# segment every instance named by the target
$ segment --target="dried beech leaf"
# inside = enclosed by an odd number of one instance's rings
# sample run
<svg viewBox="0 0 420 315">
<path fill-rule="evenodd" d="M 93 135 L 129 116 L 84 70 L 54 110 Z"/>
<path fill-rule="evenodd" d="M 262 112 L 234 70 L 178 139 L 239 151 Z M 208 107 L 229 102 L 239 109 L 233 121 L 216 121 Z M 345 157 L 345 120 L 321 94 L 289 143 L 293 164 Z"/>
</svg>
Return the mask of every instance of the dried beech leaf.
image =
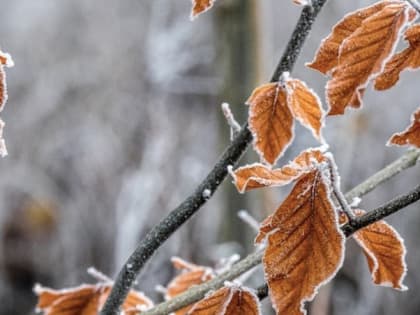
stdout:
<svg viewBox="0 0 420 315">
<path fill-rule="evenodd" d="M 286 81 L 286 85 L 288 92 L 288 102 L 293 115 L 302 125 L 311 130 L 315 138 L 323 143 L 324 141 L 321 134 L 325 114 L 322 108 L 321 102 L 316 93 L 309 89 L 305 83 L 300 80 L 294 79 Z"/>
<path fill-rule="evenodd" d="M 181 274 L 177 276 L 168 284 L 165 297 L 168 300 L 184 292 L 188 289 L 194 285 L 198 285 L 210 280 L 215 276 L 211 268 L 200 266 L 193 264 L 187 262 L 177 257 L 172 257 L 172 263 L 176 269 L 181 270 Z M 175 312 L 176 315 L 185 315 L 192 306 L 187 306 Z"/>
<path fill-rule="evenodd" d="M 300 80 L 286 78 L 283 83 L 273 83 L 265 84 L 255 89 L 246 103 L 250 105 L 249 114 L 249 127 L 254 136 L 254 148 L 258 153 L 262 160 L 272 165 L 280 158 L 293 139 L 294 123 L 295 117 L 302 125 L 311 130 L 316 139 L 322 142 L 321 128 L 323 127 L 324 114 L 320 100 L 315 93 L 311 90 Z"/>
<path fill-rule="evenodd" d="M 249 114 L 249 124 L 251 132 L 254 134 L 254 147 L 259 154 L 261 159 L 270 164 L 274 164 L 290 144 L 293 138 L 293 132 L 294 122 L 292 114 L 287 102 L 287 96 L 286 91 L 279 83 L 270 83 L 261 86 L 255 89 L 246 103 L 250 105 Z"/>
<path fill-rule="evenodd" d="M 38 285 L 35 288 L 35 292 L 38 296 L 37 310 L 42 312 L 46 315 L 97 315 L 104 304 L 112 288 L 110 284 L 101 283 L 96 285 L 84 285 L 70 289 L 56 290 L 42 287 Z M 125 315 L 133 315 L 138 314 L 140 310 L 146 310 L 151 308 L 153 304 L 150 300 L 141 293 L 131 290 L 122 306 Z"/>
<path fill-rule="evenodd" d="M 406 273 L 406 268 L 405 257 L 406 251 L 403 240 L 397 231 L 383 220 L 381 220 L 370 225 L 354 233 L 353 237 L 362 248 L 366 256 L 370 272 L 374 283 L 379 285 L 392 287 L 401 290 L 407 290 L 406 286 L 402 283 Z M 361 216 L 366 212 L 362 210 L 357 210 L 356 215 Z"/>
<path fill-rule="evenodd" d="M 420 24 L 416 24 L 406 30 L 405 34 L 405 38 L 409 43 L 409 47 L 398 53 L 393 56 L 386 64 L 383 72 L 376 78 L 375 83 L 375 89 L 380 90 L 385 90 L 390 88 L 398 82 L 400 74 L 403 70 L 408 69 L 413 70 L 420 67 Z"/>
<path fill-rule="evenodd" d="M 403 132 L 394 134 L 388 142 L 388 145 L 393 144 L 401 146 L 406 145 L 411 145 L 420 148 L 420 107 L 412 116 L 411 123 L 409 127 L 405 130 Z"/>
<path fill-rule="evenodd" d="M 342 45 L 340 46 L 337 66 L 332 70 L 332 78 L 327 84 L 326 90 L 327 98 L 330 108 L 329 115 L 334 115 L 343 114 L 346 107 L 349 105 L 356 107 L 360 106 L 361 100 L 361 91 L 364 90 L 370 79 L 382 71 L 384 64 L 393 52 L 402 29 L 407 23 L 409 19 L 409 8 L 407 4 L 403 2 L 392 2 L 384 6 L 381 10 L 363 20 L 359 28 L 343 41 Z"/>
<path fill-rule="evenodd" d="M 211 8 L 216 0 L 192 0 L 192 4 L 191 19 L 193 19 L 199 15 L 199 14 L 203 13 Z"/>
<path fill-rule="evenodd" d="M 253 292 L 246 288 L 234 285 L 230 285 L 222 288 L 207 296 L 202 300 L 196 303 L 193 307 L 187 314 L 190 315 L 260 315 L 259 303 L 258 299 Z"/>
<path fill-rule="evenodd" d="M 313 299 L 319 287 L 329 281 L 336 273 L 342 264 L 344 253 L 344 236 L 338 225 L 336 212 L 330 198 L 331 193 L 329 179 L 324 170 L 316 169 L 301 177 L 294 187 L 289 195 L 276 211 L 263 224 L 257 239 L 261 241 L 265 236 L 268 242 L 263 259 L 265 276 L 269 286 L 271 300 L 278 314 L 286 314 L 291 315 L 306 314 L 303 303 Z"/>
<path fill-rule="evenodd" d="M 319 50 L 318 50 L 314 59 L 311 63 L 305 64 L 311 68 L 317 70 L 324 74 L 328 73 L 337 66 L 340 47 L 344 40 L 354 33 L 361 25 L 365 19 L 381 10 L 385 6 L 391 2 L 395 3 L 398 1 L 381 1 L 371 6 L 358 10 L 347 15 L 339 22 L 334 26 L 330 35 L 322 41 Z"/>
<path fill-rule="evenodd" d="M 302 174 L 311 170 L 315 164 L 325 161 L 325 158 L 322 151 L 318 149 L 309 149 L 302 152 L 292 161 L 280 168 L 276 169 L 272 169 L 257 163 L 241 167 L 231 173 L 234 179 L 234 183 L 238 191 L 242 193 L 249 190 L 262 187 L 281 186 L 288 184 L 302 175 Z"/>
</svg>

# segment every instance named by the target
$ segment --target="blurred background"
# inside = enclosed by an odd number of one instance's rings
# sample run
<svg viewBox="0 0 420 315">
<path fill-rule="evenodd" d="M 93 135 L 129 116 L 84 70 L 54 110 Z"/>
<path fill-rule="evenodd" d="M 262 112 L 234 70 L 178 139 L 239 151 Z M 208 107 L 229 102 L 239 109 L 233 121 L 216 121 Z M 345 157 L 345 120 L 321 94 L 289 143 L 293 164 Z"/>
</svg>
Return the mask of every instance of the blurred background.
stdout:
<svg viewBox="0 0 420 315">
<path fill-rule="evenodd" d="M 240 123 L 246 121 L 247 107 L 242 104 L 255 86 L 268 80 L 285 46 L 301 10 L 290 1 L 264 0 L 218 0 L 214 9 L 193 22 L 189 21 L 190 1 L 146 0 L 82 0 L 64 1 L 0 0 L 0 43 L 2 50 L 11 53 L 16 65 L 7 71 L 9 101 L 2 113 L 9 155 L 0 161 L 0 315 L 24 315 L 33 313 L 36 299 L 31 289 L 36 282 L 58 289 L 96 281 L 87 275 L 86 269 L 92 266 L 113 277 L 138 242 L 150 228 L 187 196 L 207 173 L 229 142 L 229 131 L 220 109 L 221 102 L 228 102 Z M 270 189 L 239 195 L 228 179 L 200 212 L 170 238 L 149 263 L 139 279 L 137 287 L 157 302 L 163 297 L 154 290 L 157 284 L 165 285 L 175 273 L 168 259 L 175 255 L 197 263 L 213 266 L 222 258 L 238 252 L 242 257 L 253 250 L 252 240 L 256 233 L 236 216 L 239 209 L 247 209 L 258 221 L 273 211 L 289 189 Z M 342 185 L 346 191 L 404 153 L 405 149 L 384 147 L 391 134 L 407 127 L 411 113 L 420 103 L 417 91 L 420 72 L 404 73 L 398 86 L 387 92 L 367 91 L 364 108 L 341 117 L 328 118 L 325 135 L 335 156 L 342 178 Z M 420 288 L 418 240 L 420 236 L 420 205 L 416 204 L 389 219 L 405 239 L 409 271 L 406 283 L 411 290 L 403 293 L 373 285 L 362 252 L 349 241 L 345 265 L 336 278 L 309 307 L 310 314 L 418 314 L 420 303 L 417 292 Z M 320 42 L 343 15 L 372 1 L 332 1 L 327 4 L 317 20 L 292 75 L 304 80 L 323 98 L 325 78 L 304 66 L 313 56 Z M 361 207 L 369 210 L 418 184 L 420 171 L 418 166 L 404 172 L 365 197 Z M 298 126 L 295 142 L 279 163 L 285 163 L 306 147 L 317 145 L 308 131 Z M 256 155 L 250 150 L 241 163 L 257 161 Z M 260 276 L 250 282 L 255 287 L 263 282 Z M 266 300 L 266 315 L 271 312 Z"/>
</svg>

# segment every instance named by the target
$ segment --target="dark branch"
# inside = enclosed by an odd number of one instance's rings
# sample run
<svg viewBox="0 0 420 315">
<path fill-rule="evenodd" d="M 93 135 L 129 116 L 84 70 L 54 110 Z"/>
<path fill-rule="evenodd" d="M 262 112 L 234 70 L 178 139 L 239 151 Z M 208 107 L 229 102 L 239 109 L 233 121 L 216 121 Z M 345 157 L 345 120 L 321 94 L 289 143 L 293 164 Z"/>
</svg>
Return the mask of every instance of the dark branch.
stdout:
<svg viewBox="0 0 420 315">
<path fill-rule="evenodd" d="M 342 230 L 347 237 L 349 236 L 358 230 L 382 219 L 390 215 L 419 200 L 420 198 L 420 185 L 414 188 L 414 189 L 407 193 L 399 196 L 393 199 L 387 203 L 371 211 L 360 217 L 354 218 L 353 221 L 346 224 L 342 226 Z"/>
<path fill-rule="evenodd" d="M 358 230 L 371 224 L 381 220 L 390 215 L 419 200 L 420 198 L 420 185 L 416 187 L 408 193 L 397 197 L 393 199 L 385 204 L 371 211 L 360 217 L 353 219 L 351 223 L 352 224 L 348 223 L 341 227 L 341 228 L 347 238 L 348 237 Z M 268 296 L 268 284 L 263 284 L 256 289 L 257 297 L 261 300 Z"/>
<path fill-rule="evenodd" d="M 150 231 L 147 234 L 129 258 L 118 275 L 112 290 L 101 312 L 102 315 L 118 315 L 120 307 L 125 299 L 135 280 L 145 264 L 157 249 L 184 223 L 196 212 L 201 208 L 201 207 L 209 198 L 203 194 L 205 190 L 210 190 L 212 195 L 228 174 L 227 167 L 236 164 L 252 140 L 252 136 L 246 123 L 231 144 L 223 154 L 219 161 L 205 179 L 198 187 L 193 194 L 184 201 Z M 278 65 L 275 70 L 270 82 L 276 82 L 283 72 L 291 72 L 308 34 L 316 17 L 327 0 L 314 0 L 313 5 L 304 7 L 301 13 L 300 17 Z"/>
</svg>

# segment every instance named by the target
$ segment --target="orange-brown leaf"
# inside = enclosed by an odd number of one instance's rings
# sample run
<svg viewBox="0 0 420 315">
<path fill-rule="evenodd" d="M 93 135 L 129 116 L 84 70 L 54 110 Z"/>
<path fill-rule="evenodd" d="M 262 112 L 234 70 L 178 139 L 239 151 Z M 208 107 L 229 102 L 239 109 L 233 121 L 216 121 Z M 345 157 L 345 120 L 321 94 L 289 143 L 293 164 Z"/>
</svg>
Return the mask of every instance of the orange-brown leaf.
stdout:
<svg viewBox="0 0 420 315">
<path fill-rule="evenodd" d="M 213 278 L 214 274 L 211 268 L 210 268 L 189 263 L 177 257 L 172 258 L 172 262 L 175 268 L 181 270 L 181 274 L 177 276 L 168 284 L 166 293 L 165 298 L 169 300 L 170 299 L 184 292 L 192 286 L 201 284 Z M 192 306 L 187 306 L 175 312 L 176 315 L 182 315 L 187 313 Z"/>
<path fill-rule="evenodd" d="M 283 83 L 273 83 L 265 84 L 255 89 L 246 103 L 250 105 L 249 114 L 249 127 L 254 135 L 254 147 L 262 160 L 270 164 L 274 164 L 279 159 L 293 139 L 294 123 L 294 117 L 305 127 L 311 130 L 313 134 L 319 141 L 323 142 L 321 131 L 323 126 L 324 114 L 320 100 L 315 93 L 311 90 L 300 80 L 286 78 Z"/>
<path fill-rule="evenodd" d="M 209 295 L 202 300 L 196 303 L 187 314 L 190 315 L 260 315 L 259 303 L 258 299 L 253 292 L 246 288 L 234 285 L 230 285 L 222 288 Z"/>
<path fill-rule="evenodd" d="M 411 145 L 420 148 L 420 107 L 412 116 L 411 123 L 406 130 L 402 131 L 404 132 L 394 134 L 388 142 L 388 144 L 393 144 L 402 146 L 405 145 Z"/>
<path fill-rule="evenodd" d="M 241 167 L 231 173 L 234 179 L 234 183 L 239 192 L 244 192 L 256 188 L 272 186 L 283 186 L 295 180 L 304 173 L 310 171 L 316 164 L 326 160 L 321 150 L 317 149 L 309 149 L 302 152 L 292 161 L 280 168 L 274 169 L 269 168 L 264 165 L 257 163 Z"/>
<path fill-rule="evenodd" d="M 353 237 L 362 248 L 366 256 L 370 272 L 371 272 L 373 281 L 376 285 L 391 286 L 396 289 L 403 290 L 407 289 L 402 283 L 406 273 L 406 267 L 405 258 L 406 250 L 402 238 L 395 229 L 384 221 L 378 221 L 354 233 Z M 361 210 L 357 210 L 355 215 L 362 216 L 365 212 Z"/>
<path fill-rule="evenodd" d="M 373 5 L 359 10 L 358 10 L 347 15 L 338 23 L 334 26 L 330 35 L 322 41 L 319 50 L 318 50 L 314 59 L 311 63 L 305 64 L 311 68 L 317 70 L 324 74 L 328 73 L 337 66 L 340 47 L 345 39 L 354 33 L 361 25 L 364 20 L 382 9 L 386 5 L 390 3 L 390 1 L 381 1 Z M 391 1 L 395 3 L 397 1 Z"/>
<path fill-rule="evenodd" d="M 192 4 L 191 19 L 193 19 L 199 15 L 200 14 L 210 9 L 213 5 L 215 1 L 216 0 L 192 0 Z"/>
<path fill-rule="evenodd" d="M 337 223 L 337 215 L 330 198 L 331 194 L 329 180 L 321 169 L 316 169 L 300 178 L 287 198 L 276 211 L 262 226 L 258 240 L 267 237 L 268 243 L 264 254 L 263 261 L 265 276 L 269 286 L 271 300 L 278 314 L 298 315 L 305 314 L 303 302 L 312 300 L 318 288 L 333 277 L 342 264 L 344 245 L 344 237 Z"/>
<path fill-rule="evenodd" d="M 112 286 L 108 284 L 101 283 L 96 285 L 83 285 L 75 288 L 60 290 L 55 290 L 38 286 L 35 288 L 35 292 L 38 296 L 38 300 L 37 309 L 47 315 L 97 315 L 104 304 L 111 290 Z M 139 313 L 139 310 L 145 310 L 150 308 L 154 305 L 150 300 L 141 293 L 131 290 L 122 306 L 122 310 L 124 310 L 125 314 L 132 315 Z"/>
<path fill-rule="evenodd" d="M 257 151 L 262 159 L 270 164 L 274 164 L 291 142 L 293 137 L 293 130 L 294 122 L 292 114 L 287 101 L 287 94 L 285 89 L 278 83 L 270 83 L 261 86 L 255 89 L 246 103 L 250 105 L 249 114 L 249 123 L 250 129 L 254 135 L 254 147 Z"/>
<path fill-rule="evenodd" d="M 412 70 L 420 67 L 420 24 L 416 24 L 406 30 L 405 34 L 405 38 L 409 43 L 409 47 L 398 53 L 393 56 L 386 64 L 383 72 L 376 78 L 375 83 L 375 89 L 380 90 L 385 90 L 390 88 L 398 82 L 400 74 L 403 70 L 408 69 Z"/>
<path fill-rule="evenodd" d="M 330 110 L 329 115 L 334 115 L 343 114 L 346 107 L 350 105 L 356 107 L 359 105 L 361 98 L 360 92 L 365 88 L 370 79 L 382 71 L 383 66 L 392 53 L 395 47 L 401 31 L 408 21 L 409 17 L 409 8 L 407 4 L 403 2 L 390 2 L 377 12 L 363 20 L 359 28 L 343 41 L 340 47 L 338 61 L 337 65 L 332 72 L 332 78 L 327 84 L 326 92 Z"/>
<path fill-rule="evenodd" d="M 321 102 L 316 94 L 310 89 L 307 86 L 302 80 L 292 79 L 286 82 L 286 85 L 288 93 L 288 102 L 293 115 L 302 125 L 311 130 L 315 138 L 323 143 L 323 139 L 321 134 L 321 130 L 323 126 L 324 116 L 324 112 L 322 108 Z"/>
</svg>

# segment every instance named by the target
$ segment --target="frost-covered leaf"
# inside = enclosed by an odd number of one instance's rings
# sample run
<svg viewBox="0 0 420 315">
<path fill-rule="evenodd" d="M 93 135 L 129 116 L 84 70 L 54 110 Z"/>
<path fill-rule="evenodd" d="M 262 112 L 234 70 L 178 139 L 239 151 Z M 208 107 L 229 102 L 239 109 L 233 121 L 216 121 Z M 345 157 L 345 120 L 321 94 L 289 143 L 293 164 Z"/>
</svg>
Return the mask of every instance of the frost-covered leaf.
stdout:
<svg viewBox="0 0 420 315">
<path fill-rule="evenodd" d="M 287 97 L 286 90 L 278 83 L 270 83 L 261 86 L 255 89 L 246 103 L 250 105 L 249 114 L 249 123 L 250 129 L 254 135 L 254 147 L 259 154 L 261 159 L 270 164 L 274 164 L 292 141 L 293 135 L 294 120 L 290 109 L 287 102 Z"/>
<path fill-rule="evenodd" d="M 294 130 L 294 119 L 299 120 L 306 128 L 310 129 L 318 140 L 322 141 L 321 130 L 323 123 L 324 116 L 321 104 L 315 93 L 311 90 L 300 80 L 287 78 L 281 83 L 273 83 L 265 84 L 255 89 L 246 103 L 250 105 L 249 114 L 249 127 L 254 136 L 254 147 L 262 160 L 270 164 L 274 164 L 281 156 L 292 141 Z"/>
<path fill-rule="evenodd" d="M 190 315 L 260 315 L 259 301 L 255 294 L 250 290 L 244 287 L 235 285 L 228 285 L 207 296 L 202 300 L 196 303 L 187 314 Z"/>
<path fill-rule="evenodd" d="M 191 19 L 193 19 L 199 15 L 200 14 L 210 9 L 213 5 L 216 0 L 192 0 L 192 4 Z"/>
<path fill-rule="evenodd" d="M 242 193 L 248 190 L 262 187 L 277 186 L 283 186 L 295 180 L 304 173 L 310 171 L 316 164 L 326 160 L 321 149 L 309 149 L 302 152 L 292 161 L 280 168 L 272 169 L 262 164 L 257 163 L 241 167 L 231 173 L 232 174 L 237 190 Z"/>
<path fill-rule="evenodd" d="M 331 192 L 331 184 L 327 165 L 320 166 L 311 172 L 304 175 L 298 180 L 291 192 L 275 213 L 266 219 L 261 226 L 257 241 L 267 238 L 268 242 L 263 259 L 265 276 L 269 286 L 271 300 L 278 314 L 285 314 L 292 315 L 305 314 L 304 303 L 313 299 L 319 287 L 329 281 L 336 273 L 342 264 L 345 238 L 338 225 L 336 212 L 330 198 Z"/>
<path fill-rule="evenodd" d="M 400 74 L 403 70 L 408 69 L 414 70 L 420 67 L 420 24 L 416 24 L 406 30 L 405 34 L 405 38 L 409 43 L 409 47 L 398 53 L 393 56 L 386 64 L 383 72 L 376 78 L 375 83 L 375 89 L 380 90 L 385 90 L 390 88 L 398 82 Z"/>
<path fill-rule="evenodd" d="M 321 134 L 321 130 L 323 126 L 324 118 L 324 112 L 322 108 L 321 102 L 315 92 L 308 88 L 306 84 L 303 81 L 295 79 L 291 79 L 286 82 L 288 101 L 292 114 L 302 125 L 311 130 L 315 138 L 321 142 L 324 142 Z"/>
<path fill-rule="evenodd" d="M 177 276 L 168 284 L 165 297 L 168 300 L 184 292 L 188 289 L 194 285 L 198 285 L 212 279 L 214 276 L 213 270 L 211 268 L 197 265 L 189 263 L 177 257 L 173 257 L 172 262 L 175 268 L 182 272 Z M 187 313 L 192 306 L 187 306 L 175 312 L 176 315 L 182 315 Z"/>
<path fill-rule="evenodd" d="M 353 33 L 349 37 L 345 39 L 340 47 L 337 67 L 332 70 L 332 78 L 327 84 L 326 90 L 327 98 L 330 108 L 329 115 L 334 115 L 343 114 L 347 106 L 352 106 L 359 107 L 361 98 L 360 91 L 364 89 L 370 80 L 383 70 L 384 64 L 392 54 L 398 40 L 401 31 L 407 23 L 409 19 L 409 6 L 404 2 L 391 3 L 386 5 L 379 11 L 363 20 L 360 27 Z"/>
<path fill-rule="evenodd" d="M 406 274 L 406 266 L 405 259 L 406 251 L 403 240 L 397 231 L 385 221 L 381 220 L 359 230 L 353 234 L 353 237 L 362 248 L 367 260 L 372 277 L 374 283 L 379 285 L 392 287 L 396 289 L 403 290 L 407 289 L 403 283 L 404 278 Z M 356 210 L 356 215 L 360 216 L 366 212 L 362 210 Z"/>
<path fill-rule="evenodd" d="M 97 315 L 104 304 L 112 288 L 112 284 L 100 283 L 96 285 L 83 285 L 78 287 L 60 290 L 55 290 L 42 287 L 38 285 L 35 288 L 35 292 L 38 296 L 37 310 L 42 311 L 44 315 Z M 141 293 L 131 290 L 123 304 L 122 309 L 125 315 L 134 315 L 138 314 L 140 310 L 145 310 L 149 309 L 154 305 L 151 301 Z"/>
<path fill-rule="evenodd" d="M 387 143 L 389 144 L 393 144 L 401 146 L 406 145 L 410 145 L 415 147 L 420 148 L 420 108 L 412 115 L 410 127 L 408 125 L 407 129 L 402 132 L 394 134 Z"/>
<path fill-rule="evenodd" d="M 364 20 L 379 11 L 385 6 L 391 2 L 395 3 L 398 1 L 382 1 L 373 5 L 348 14 L 334 26 L 330 35 L 323 40 L 317 53 L 314 59 L 311 63 L 305 64 L 311 68 L 317 70 L 324 74 L 328 73 L 337 66 L 340 47 L 345 39 L 354 33 L 361 25 Z"/>
</svg>

